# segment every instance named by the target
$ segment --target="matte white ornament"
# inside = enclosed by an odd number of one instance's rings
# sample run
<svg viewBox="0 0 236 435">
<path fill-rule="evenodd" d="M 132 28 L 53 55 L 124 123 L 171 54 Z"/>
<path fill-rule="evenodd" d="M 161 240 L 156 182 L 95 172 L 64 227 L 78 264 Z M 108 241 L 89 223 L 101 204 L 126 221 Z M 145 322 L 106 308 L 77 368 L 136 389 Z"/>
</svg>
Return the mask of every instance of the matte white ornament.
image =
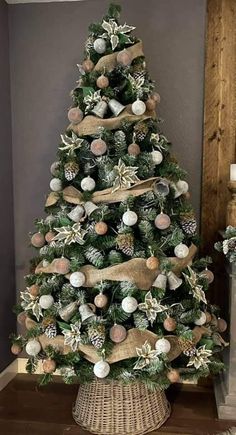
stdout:
<svg viewBox="0 0 236 435">
<path fill-rule="evenodd" d="M 188 256 L 189 252 L 189 250 L 188 246 L 182 243 L 179 244 L 175 247 L 174 252 L 176 257 L 182 259 Z"/>
<path fill-rule="evenodd" d="M 50 308 L 53 305 L 54 301 L 54 297 L 53 299 L 52 295 L 42 295 L 39 300 L 39 306 L 40 304 L 41 308 L 46 309 Z"/>
<path fill-rule="evenodd" d="M 90 191 L 94 190 L 96 184 L 94 180 L 94 179 L 89 176 L 88 176 L 83 179 L 82 178 L 81 185 L 82 190 L 86 191 Z"/>
<path fill-rule="evenodd" d="M 49 262 L 49 261 L 44 259 L 42 263 L 43 268 L 44 267 L 48 267 L 50 263 Z"/>
<path fill-rule="evenodd" d="M 58 178 L 53 178 L 50 182 L 50 187 L 52 191 L 57 192 L 58 192 L 62 190 L 62 183 L 60 179 Z"/>
<path fill-rule="evenodd" d="M 171 347 L 170 343 L 167 339 L 163 338 L 159 339 L 158 339 L 155 344 L 155 349 L 157 350 L 158 354 L 164 353 L 168 353 L 170 351 Z"/>
<path fill-rule="evenodd" d="M 106 43 L 105 39 L 101 38 L 97 38 L 94 42 L 93 46 L 95 51 L 100 54 L 103 54 L 106 50 Z"/>
<path fill-rule="evenodd" d="M 73 287 L 80 287 L 84 284 L 86 279 L 85 275 L 81 272 L 73 272 L 70 276 L 70 282 Z"/>
<path fill-rule="evenodd" d="M 50 169 L 51 174 L 55 177 L 58 175 L 59 166 L 60 162 L 58 161 L 56 161 L 52 163 Z"/>
<path fill-rule="evenodd" d="M 128 226 L 132 226 L 136 224 L 138 219 L 138 217 L 136 213 L 132 211 L 129 210 L 125 212 L 122 217 L 123 223 Z"/>
<path fill-rule="evenodd" d="M 158 165 L 162 162 L 163 158 L 163 156 L 161 152 L 159 151 L 155 151 L 155 150 L 151 152 L 152 159 L 155 164 Z"/>
<path fill-rule="evenodd" d="M 94 369 L 93 369 L 95 376 L 102 379 L 103 378 L 107 377 L 110 371 L 110 366 L 107 362 L 102 360 L 103 361 L 99 361 L 94 365 Z"/>
<path fill-rule="evenodd" d="M 139 116 L 144 114 L 146 110 L 146 106 L 144 102 L 140 100 L 137 99 L 137 100 L 133 102 L 131 107 L 132 109 L 133 114 L 137 115 Z"/>
<path fill-rule="evenodd" d="M 179 180 L 176 184 L 173 185 L 175 192 L 175 199 L 183 194 L 187 193 L 189 189 L 189 186 L 187 182 L 183 180 Z"/>
<path fill-rule="evenodd" d="M 199 318 L 194 321 L 195 325 L 200 326 L 204 325 L 206 322 L 207 318 L 205 312 L 201 312 L 200 318 Z"/>
<path fill-rule="evenodd" d="M 122 309 L 127 313 L 134 313 L 132 312 L 136 311 L 138 304 L 137 300 L 134 297 L 130 296 L 126 296 L 122 301 L 121 306 L 122 304 Z"/>
<path fill-rule="evenodd" d="M 71 213 L 68 213 L 68 217 L 73 221 L 77 223 L 79 222 L 84 215 L 85 211 L 83 207 L 80 205 L 78 205 L 69 212 Z"/>
<path fill-rule="evenodd" d="M 52 215 L 48 215 L 45 219 L 45 223 L 49 225 L 53 224 L 55 221 L 56 220 L 54 216 Z"/>
<path fill-rule="evenodd" d="M 34 356 L 38 355 L 41 349 L 41 346 L 38 340 L 34 339 L 32 340 L 31 340 L 26 344 L 26 348 L 25 348 L 28 355 L 33 356 Z"/>
</svg>

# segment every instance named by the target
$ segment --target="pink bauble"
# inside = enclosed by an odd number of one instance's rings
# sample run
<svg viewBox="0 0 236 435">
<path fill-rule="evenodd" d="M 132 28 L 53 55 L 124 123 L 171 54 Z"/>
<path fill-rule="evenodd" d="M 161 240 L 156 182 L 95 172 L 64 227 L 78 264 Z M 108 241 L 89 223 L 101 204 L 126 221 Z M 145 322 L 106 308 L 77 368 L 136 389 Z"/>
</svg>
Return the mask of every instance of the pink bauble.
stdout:
<svg viewBox="0 0 236 435">
<path fill-rule="evenodd" d="M 55 269 L 56 273 L 64 275 L 68 273 L 69 273 L 70 269 L 70 261 L 66 258 L 63 257 L 59 259 L 56 259 Z"/>
<path fill-rule="evenodd" d="M 56 369 L 56 363 L 55 361 L 51 359 L 46 359 L 48 360 L 44 360 L 43 365 L 43 369 L 44 373 L 50 374 L 54 372 Z"/>
<path fill-rule="evenodd" d="M 90 147 L 91 152 L 96 156 L 101 156 L 106 153 L 107 149 L 107 145 L 105 141 L 101 139 L 96 139 L 92 141 Z"/>
<path fill-rule="evenodd" d="M 161 213 L 157 215 L 155 219 L 155 226 L 159 229 L 163 230 L 168 228 L 170 226 L 171 222 L 170 218 L 167 214 Z"/>
<path fill-rule="evenodd" d="M 108 87 L 109 86 L 109 82 L 108 78 L 104 75 L 100 75 L 102 76 L 99 76 L 96 82 L 98 88 L 103 89 Z"/>
<path fill-rule="evenodd" d="M 39 295 L 40 287 L 36 284 L 31 285 L 28 289 L 28 290 L 31 295 L 31 296 L 36 297 Z"/>
<path fill-rule="evenodd" d="M 206 279 L 210 285 L 214 280 L 214 275 L 212 271 L 207 269 L 205 269 L 205 270 L 201 272 L 200 276 Z"/>
<path fill-rule="evenodd" d="M 129 66 L 131 64 L 132 60 L 132 59 L 129 53 L 125 48 L 124 50 L 123 50 L 119 52 L 118 52 L 117 56 L 117 60 L 118 64 L 120 64 L 124 66 Z"/>
<path fill-rule="evenodd" d="M 43 247 L 45 244 L 45 239 L 43 234 L 39 232 L 33 235 L 31 239 L 31 243 L 34 247 L 39 248 Z"/>
<path fill-rule="evenodd" d="M 110 338 L 114 343 L 120 343 L 125 340 L 126 336 L 127 336 L 127 332 L 124 326 L 115 324 L 110 330 L 109 332 Z"/>
<path fill-rule="evenodd" d="M 45 236 L 45 241 L 46 239 L 47 243 L 51 243 L 51 242 L 54 238 L 56 235 L 53 231 L 48 231 L 50 232 L 47 232 Z"/>
<path fill-rule="evenodd" d="M 134 156 L 138 156 L 140 153 L 140 149 L 139 145 L 135 143 L 131 143 L 128 147 L 128 154 Z"/>
<path fill-rule="evenodd" d="M 217 324 L 217 325 L 219 332 L 225 332 L 227 328 L 227 323 L 224 319 L 220 318 L 219 317 Z"/>
<path fill-rule="evenodd" d="M 85 59 L 82 64 L 83 70 L 87 73 L 92 71 L 94 67 L 94 63 L 89 59 Z"/>
<path fill-rule="evenodd" d="M 15 344 L 14 343 L 11 347 L 11 352 L 15 355 L 17 355 L 21 353 L 22 349 L 20 346 L 21 345 Z"/>
<path fill-rule="evenodd" d="M 72 107 L 68 112 L 68 117 L 69 121 L 73 124 L 77 124 L 81 122 L 83 118 L 83 113 L 79 107 Z"/>
<path fill-rule="evenodd" d="M 146 106 L 146 107 L 148 111 L 152 111 L 156 109 L 156 103 L 154 99 L 150 98 L 145 102 Z"/>
<path fill-rule="evenodd" d="M 150 98 L 154 100 L 157 104 L 160 103 L 160 99 L 161 99 L 159 94 L 156 92 L 155 92 L 151 94 L 150 97 Z"/>
<path fill-rule="evenodd" d="M 96 234 L 100 235 L 104 235 L 106 234 L 108 230 L 108 226 L 105 222 L 101 221 L 100 221 L 96 223 L 94 228 L 96 233 Z"/>
<path fill-rule="evenodd" d="M 102 293 L 98 294 L 94 299 L 94 302 L 95 306 L 99 308 L 103 308 L 107 305 L 108 301 L 108 299 L 106 295 Z"/>
<path fill-rule="evenodd" d="M 18 314 L 17 317 L 17 321 L 20 325 L 25 326 L 25 322 L 27 317 L 27 314 L 24 312 L 22 312 Z"/>
</svg>

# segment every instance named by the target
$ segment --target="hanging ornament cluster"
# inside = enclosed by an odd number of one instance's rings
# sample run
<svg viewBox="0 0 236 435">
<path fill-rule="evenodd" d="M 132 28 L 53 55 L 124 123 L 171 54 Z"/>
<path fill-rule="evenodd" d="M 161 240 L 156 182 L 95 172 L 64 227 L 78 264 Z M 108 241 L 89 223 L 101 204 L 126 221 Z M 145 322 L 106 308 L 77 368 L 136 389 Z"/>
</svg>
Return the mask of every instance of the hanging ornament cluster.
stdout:
<svg viewBox="0 0 236 435">
<path fill-rule="evenodd" d="M 134 211 L 128 210 L 123 214 L 122 219 L 123 223 L 128 226 L 132 226 L 136 224 L 138 220 L 138 216 L 137 215 Z"/>
<path fill-rule="evenodd" d="M 91 152 L 96 156 L 101 156 L 106 153 L 107 149 L 107 145 L 105 141 L 101 139 L 96 139 L 92 141 L 90 147 Z"/>
<path fill-rule="evenodd" d="M 76 177 L 79 171 L 79 165 L 74 161 L 70 161 L 72 162 L 67 162 L 64 166 L 64 173 L 66 180 L 71 181 Z"/>
</svg>

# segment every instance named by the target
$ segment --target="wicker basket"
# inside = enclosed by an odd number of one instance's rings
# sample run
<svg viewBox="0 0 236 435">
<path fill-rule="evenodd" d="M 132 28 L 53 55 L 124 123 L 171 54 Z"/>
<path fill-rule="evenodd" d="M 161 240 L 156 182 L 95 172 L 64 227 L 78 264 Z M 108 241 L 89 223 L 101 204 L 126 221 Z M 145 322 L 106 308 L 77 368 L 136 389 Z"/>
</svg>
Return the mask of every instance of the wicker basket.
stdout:
<svg viewBox="0 0 236 435">
<path fill-rule="evenodd" d="M 143 383 L 134 383 L 127 385 L 117 382 L 107 382 L 95 380 L 92 383 L 80 386 L 76 402 L 73 411 L 73 416 L 76 422 L 84 428 L 95 434 L 110 435 L 136 435 L 148 433 L 160 427 L 166 421 L 170 414 L 170 406 L 163 391 L 150 391 Z"/>
</svg>

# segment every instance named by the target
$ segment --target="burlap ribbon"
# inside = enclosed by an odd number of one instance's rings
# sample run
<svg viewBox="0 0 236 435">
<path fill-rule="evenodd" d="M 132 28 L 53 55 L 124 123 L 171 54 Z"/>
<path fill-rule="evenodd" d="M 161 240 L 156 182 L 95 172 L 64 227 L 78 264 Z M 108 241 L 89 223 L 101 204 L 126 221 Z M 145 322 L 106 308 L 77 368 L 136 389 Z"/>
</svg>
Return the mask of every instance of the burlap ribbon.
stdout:
<svg viewBox="0 0 236 435">
<path fill-rule="evenodd" d="M 112 71 L 116 66 L 117 64 L 117 56 L 118 52 L 116 52 L 111 54 L 101 57 L 97 63 L 94 68 L 95 71 L 104 71 L 104 68 L 106 72 Z M 126 50 L 129 54 L 131 58 L 131 60 L 133 60 L 138 57 L 143 56 L 144 56 L 142 44 L 142 41 L 139 42 L 127 48 Z"/>
</svg>

